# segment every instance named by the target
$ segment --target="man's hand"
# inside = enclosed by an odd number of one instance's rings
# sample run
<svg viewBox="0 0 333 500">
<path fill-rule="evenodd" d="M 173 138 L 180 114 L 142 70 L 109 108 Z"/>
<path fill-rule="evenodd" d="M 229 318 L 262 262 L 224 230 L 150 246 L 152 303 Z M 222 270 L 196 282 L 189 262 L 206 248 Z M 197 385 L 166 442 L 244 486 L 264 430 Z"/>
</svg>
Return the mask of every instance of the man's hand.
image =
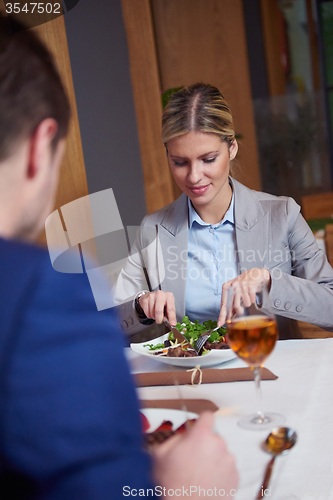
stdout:
<svg viewBox="0 0 333 500">
<path fill-rule="evenodd" d="M 154 292 L 150 292 L 140 297 L 139 302 L 140 305 L 147 317 L 153 319 L 159 324 L 161 324 L 165 315 L 168 319 L 169 323 L 173 326 L 177 324 L 175 304 L 173 293 L 169 292 L 164 292 L 160 290 Z"/>
<path fill-rule="evenodd" d="M 223 284 L 222 288 L 221 307 L 218 322 L 218 326 L 223 326 L 227 318 L 227 312 L 228 292 L 231 287 L 236 290 L 236 298 L 239 302 L 241 298 L 245 307 L 249 307 L 256 302 L 256 294 L 263 285 L 267 285 L 269 291 L 271 284 L 271 277 L 269 271 L 266 269 L 258 268 L 254 268 L 244 272 L 234 279 Z"/>
<path fill-rule="evenodd" d="M 197 494 L 193 488 L 191 498 L 199 500 L 199 488 L 206 490 L 217 488 L 217 490 L 224 489 L 227 494 L 238 486 L 238 475 L 234 458 L 228 450 L 225 441 L 219 436 L 213 432 L 214 414 L 206 412 L 202 414 L 198 420 L 190 429 L 183 434 L 176 435 L 157 447 L 153 454 L 154 468 L 154 480 L 156 485 L 160 485 L 168 489 L 188 489 L 197 487 Z"/>
</svg>

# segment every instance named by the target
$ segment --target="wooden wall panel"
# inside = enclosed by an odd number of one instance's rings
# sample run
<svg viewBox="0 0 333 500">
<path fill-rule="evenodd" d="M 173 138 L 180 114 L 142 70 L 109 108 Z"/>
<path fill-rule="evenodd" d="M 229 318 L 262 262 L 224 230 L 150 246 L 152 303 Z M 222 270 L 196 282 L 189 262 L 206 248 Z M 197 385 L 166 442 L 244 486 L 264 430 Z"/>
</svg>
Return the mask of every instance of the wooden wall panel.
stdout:
<svg viewBox="0 0 333 500">
<path fill-rule="evenodd" d="M 61 167 L 59 184 L 56 197 L 55 208 L 59 208 L 63 205 L 88 194 L 88 190 L 85 169 L 79 126 L 76 103 L 69 57 L 65 27 L 63 16 L 59 18 L 34 28 L 53 54 L 69 98 L 72 112 L 72 117 L 69 130 L 64 158 Z"/>
<path fill-rule="evenodd" d="M 286 90 L 286 81 L 282 66 L 281 55 L 281 30 L 282 14 L 278 5 L 278 0 L 261 0 L 261 8 L 263 31 L 266 60 L 266 64 L 268 76 L 269 90 L 271 96 L 285 94 Z"/>
<path fill-rule="evenodd" d="M 66 151 L 62 162 L 58 188 L 55 205 L 56 209 L 67 203 L 88 194 L 88 190 L 82 148 L 78 118 L 69 56 L 64 21 L 64 17 L 59 17 L 54 20 L 33 28 L 32 28 L 41 38 L 53 54 L 69 98 L 72 111 L 72 117 L 67 142 Z M 4 13 L 4 1 L 0 0 L 0 12 Z M 45 233 L 40 236 L 40 243 L 45 244 Z"/>
<path fill-rule="evenodd" d="M 162 111 L 160 86 L 156 56 L 154 36 L 152 24 L 149 0 L 134 1 L 130 0 L 122 0 L 123 13 L 128 42 L 130 65 L 140 145 L 144 179 L 147 209 L 148 214 L 173 201 L 172 181 L 167 162 L 165 149 L 161 140 L 161 123 Z"/>
<path fill-rule="evenodd" d="M 318 42 L 318 38 L 316 25 L 316 21 L 314 17 L 313 6 L 312 0 L 306 0 L 306 6 L 308 25 L 308 32 L 310 49 L 311 57 L 312 70 L 313 86 L 314 90 L 319 90 L 321 86 L 320 70 L 320 66 L 318 54 L 319 54 Z"/>
<path fill-rule="evenodd" d="M 239 170 L 236 178 L 253 189 L 260 189 L 260 179 L 250 83 L 243 11 L 241 0 L 151 0 L 153 18 L 162 91 L 171 88 L 203 81 L 216 86 L 220 89 L 230 106 L 234 117 L 236 133 L 242 135 L 238 157 Z"/>
</svg>

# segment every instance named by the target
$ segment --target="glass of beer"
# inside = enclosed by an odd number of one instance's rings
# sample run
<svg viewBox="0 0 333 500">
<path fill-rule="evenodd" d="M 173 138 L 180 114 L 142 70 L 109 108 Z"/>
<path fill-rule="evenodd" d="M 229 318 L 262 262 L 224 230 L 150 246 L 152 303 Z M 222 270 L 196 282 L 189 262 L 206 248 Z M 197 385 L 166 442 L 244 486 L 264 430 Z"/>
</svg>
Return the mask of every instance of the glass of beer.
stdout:
<svg viewBox="0 0 333 500">
<path fill-rule="evenodd" d="M 261 391 L 260 387 L 261 375 L 261 369 L 266 359 L 273 350 L 278 336 L 278 332 L 275 318 L 270 305 L 268 291 L 266 286 L 261 286 L 258 291 L 245 295 L 241 288 L 237 287 L 231 287 L 228 291 L 227 328 L 227 341 L 229 345 L 237 355 L 240 358 L 248 364 L 253 372 L 257 395 L 259 401 L 258 408 L 261 404 Z M 245 429 L 264 430 L 280 424 L 284 421 L 284 417 L 278 414 L 272 413 L 264 413 L 259 409 L 256 414 L 243 417 L 237 424 Z"/>
</svg>

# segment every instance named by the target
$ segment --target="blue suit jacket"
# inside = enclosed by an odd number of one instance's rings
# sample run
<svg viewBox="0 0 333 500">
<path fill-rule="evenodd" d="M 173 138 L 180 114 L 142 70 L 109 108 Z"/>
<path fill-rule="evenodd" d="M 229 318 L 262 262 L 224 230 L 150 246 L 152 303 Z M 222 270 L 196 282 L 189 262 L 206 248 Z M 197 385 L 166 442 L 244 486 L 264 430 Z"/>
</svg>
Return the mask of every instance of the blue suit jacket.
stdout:
<svg viewBox="0 0 333 500">
<path fill-rule="evenodd" d="M 0 498 L 79 500 L 123 499 L 123 486 L 138 489 L 152 487 L 149 478 L 150 462 L 141 445 L 141 425 L 135 391 L 123 353 L 123 341 L 112 310 L 97 312 L 86 274 L 78 275 L 60 274 L 53 270 L 47 253 L 41 249 L 0 239 L 0 490 Z"/>
</svg>

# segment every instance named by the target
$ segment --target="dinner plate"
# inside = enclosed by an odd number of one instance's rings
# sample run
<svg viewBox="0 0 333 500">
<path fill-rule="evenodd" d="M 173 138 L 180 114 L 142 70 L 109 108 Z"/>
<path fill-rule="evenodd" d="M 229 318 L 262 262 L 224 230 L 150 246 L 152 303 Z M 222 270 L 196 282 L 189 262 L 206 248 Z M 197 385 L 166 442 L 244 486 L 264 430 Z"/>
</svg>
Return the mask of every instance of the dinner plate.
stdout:
<svg viewBox="0 0 333 500">
<path fill-rule="evenodd" d="M 186 420 L 198 419 L 198 414 L 191 412 L 187 412 L 183 410 L 170 409 L 158 408 L 144 408 L 139 411 L 144 414 L 148 420 L 150 426 L 146 432 L 152 432 L 156 430 L 165 420 L 171 421 L 173 425 L 172 429 L 174 430 L 178 429 Z"/>
<path fill-rule="evenodd" d="M 162 343 L 168 339 L 169 333 L 167 333 L 162 336 L 152 340 L 140 343 L 131 343 L 130 346 L 135 352 L 169 365 L 180 366 L 186 368 L 193 368 L 199 365 L 202 367 L 208 367 L 221 364 L 235 358 L 237 356 L 232 349 L 212 350 L 203 356 L 200 356 L 184 358 L 170 357 L 154 355 L 154 351 L 150 351 L 146 344 L 152 344 L 154 345 Z"/>
</svg>

